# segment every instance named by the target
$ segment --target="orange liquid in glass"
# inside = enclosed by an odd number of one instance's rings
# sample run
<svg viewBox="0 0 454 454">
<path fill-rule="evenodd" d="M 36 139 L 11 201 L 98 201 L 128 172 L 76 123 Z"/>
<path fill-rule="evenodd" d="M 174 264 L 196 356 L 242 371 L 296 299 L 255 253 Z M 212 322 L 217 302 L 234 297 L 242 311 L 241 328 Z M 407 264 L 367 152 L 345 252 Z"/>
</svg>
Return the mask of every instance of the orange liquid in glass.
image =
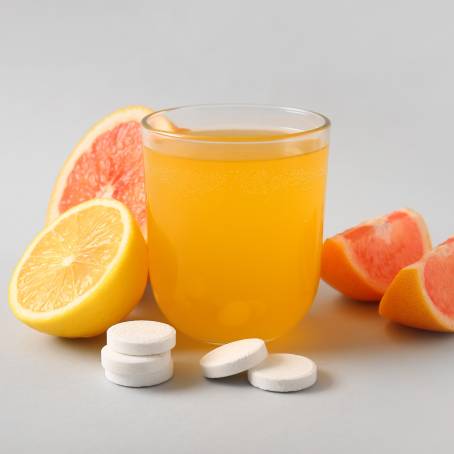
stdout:
<svg viewBox="0 0 454 454">
<path fill-rule="evenodd" d="M 267 131 L 220 130 L 198 132 L 192 134 L 222 138 L 210 155 L 210 145 L 199 141 L 178 143 L 169 139 L 157 140 L 152 149 L 145 148 L 150 260 L 150 274 L 156 299 L 162 311 L 176 328 L 192 337 L 214 343 L 222 343 L 246 337 L 258 337 L 268 340 L 278 337 L 290 329 L 301 319 L 312 303 L 319 281 L 323 210 L 328 148 L 302 138 L 288 143 L 279 142 L 251 143 L 257 138 L 283 132 Z"/>
</svg>

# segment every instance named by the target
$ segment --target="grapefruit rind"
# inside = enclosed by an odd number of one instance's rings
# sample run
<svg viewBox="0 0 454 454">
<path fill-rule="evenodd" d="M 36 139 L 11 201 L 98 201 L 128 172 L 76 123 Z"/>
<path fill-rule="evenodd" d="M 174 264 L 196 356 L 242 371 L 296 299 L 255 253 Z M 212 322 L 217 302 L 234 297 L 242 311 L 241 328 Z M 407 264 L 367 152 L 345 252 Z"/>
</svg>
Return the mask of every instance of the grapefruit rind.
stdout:
<svg viewBox="0 0 454 454">
<path fill-rule="evenodd" d="M 383 222 L 383 220 L 396 213 L 405 213 L 415 221 L 418 227 L 423 248 L 426 253 L 431 247 L 431 241 L 426 224 L 422 216 L 414 210 L 408 209 L 401 209 L 387 215 L 373 218 L 326 240 L 323 246 L 321 275 L 323 280 L 350 298 L 360 301 L 380 301 L 386 290 L 387 286 L 373 280 L 357 259 L 344 235 L 356 229 L 369 225 L 374 226 Z"/>
<path fill-rule="evenodd" d="M 13 313 L 20 321 L 37 330 L 53 335 L 63 337 L 91 337 L 101 334 L 109 327 L 124 318 L 140 300 L 145 290 L 148 274 L 148 260 L 147 247 L 136 221 L 125 205 L 113 199 L 92 199 L 69 209 L 54 221 L 49 224 L 30 244 L 14 270 L 9 287 L 9 305 Z M 88 291 L 65 306 L 45 312 L 36 312 L 22 306 L 18 300 L 17 284 L 19 273 L 35 248 L 46 235 L 50 233 L 60 221 L 80 211 L 94 206 L 105 206 L 114 208 L 119 211 L 124 227 L 121 240 L 114 258 L 106 268 L 103 275 Z"/>
<path fill-rule="evenodd" d="M 115 128 L 118 124 L 131 121 L 137 121 L 139 124 L 143 118 L 153 111 L 145 106 L 129 106 L 115 111 L 95 123 L 85 134 L 79 142 L 73 149 L 63 165 L 54 185 L 47 210 L 46 224 L 48 224 L 56 219 L 60 215 L 59 204 L 64 192 L 68 178 L 80 156 L 88 150 L 96 138 L 106 132 Z"/>
<path fill-rule="evenodd" d="M 427 256 L 420 261 L 401 270 L 397 275 L 385 293 L 379 305 L 379 314 L 383 317 L 395 322 L 412 327 L 431 331 L 450 332 L 454 332 L 454 318 L 448 317 L 439 310 L 431 300 L 424 286 L 424 267 Z"/>
</svg>

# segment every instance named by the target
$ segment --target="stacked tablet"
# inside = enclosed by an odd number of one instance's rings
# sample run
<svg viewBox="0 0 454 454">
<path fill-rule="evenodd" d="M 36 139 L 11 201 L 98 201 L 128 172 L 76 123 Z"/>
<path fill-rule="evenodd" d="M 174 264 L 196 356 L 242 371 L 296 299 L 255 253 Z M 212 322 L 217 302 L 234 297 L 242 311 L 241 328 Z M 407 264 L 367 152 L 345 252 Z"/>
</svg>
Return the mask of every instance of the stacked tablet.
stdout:
<svg viewBox="0 0 454 454">
<path fill-rule="evenodd" d="M 108 380 L 119 385 L 131 387 L 141 387 L 158 385 L 173 377 L 173 362 L 170 351 L 176 344 L 176 333 L 174 328 L 167 324 L 154 321 L 142 320 L 137 320 L 120 323 L 109 328 L 107 332 L 107 344 L 101 351 L 101 362 Z"/>
</svg>

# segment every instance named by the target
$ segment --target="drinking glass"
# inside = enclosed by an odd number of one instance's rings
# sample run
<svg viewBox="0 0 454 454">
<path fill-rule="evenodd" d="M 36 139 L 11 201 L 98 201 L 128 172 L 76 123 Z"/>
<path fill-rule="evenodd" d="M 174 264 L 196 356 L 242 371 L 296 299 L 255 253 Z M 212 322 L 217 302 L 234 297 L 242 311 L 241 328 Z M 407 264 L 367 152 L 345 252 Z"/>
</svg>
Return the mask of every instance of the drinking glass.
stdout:
<svg viewBox="0 0 454 454">
<path fill-rule="evenodd" d="M 167 318 L 177 329 L 194 338 L 217 344 L 250 337 L 272 340 L 294 327 L 310 307 L 318 287 L 322 238 L 323 215 L 330 121 L 319 113 L 294 108 L 248 105 L 197 105 L 160 110 L 143 119 L 143 132 L 151 282 L 157 303 Z"/>
</svg>

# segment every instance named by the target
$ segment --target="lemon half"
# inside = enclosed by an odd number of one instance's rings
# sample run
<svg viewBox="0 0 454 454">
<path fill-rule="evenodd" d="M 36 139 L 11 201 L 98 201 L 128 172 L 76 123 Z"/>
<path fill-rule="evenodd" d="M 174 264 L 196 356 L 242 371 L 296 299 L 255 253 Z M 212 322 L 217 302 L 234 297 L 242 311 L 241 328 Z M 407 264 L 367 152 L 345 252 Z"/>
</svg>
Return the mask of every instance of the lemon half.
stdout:
<svg viewBox="0 0 454 454">
<path fill-rule="evenodd" d="M 65 337 L 88 337 L 100 334 L 113 324 L 123 319 L 140 300 L 146 287 L 148 272 L 148 260 L 147 247 L 138 225 L 127 207 L 120 202 L 109 199 L 92 199 L 68 210 L 43 230 L 28 247 L 15 269 L 9 287 L 9 305 L 17 318 L 34 329 L 53 335 Z"/>
</svg>

